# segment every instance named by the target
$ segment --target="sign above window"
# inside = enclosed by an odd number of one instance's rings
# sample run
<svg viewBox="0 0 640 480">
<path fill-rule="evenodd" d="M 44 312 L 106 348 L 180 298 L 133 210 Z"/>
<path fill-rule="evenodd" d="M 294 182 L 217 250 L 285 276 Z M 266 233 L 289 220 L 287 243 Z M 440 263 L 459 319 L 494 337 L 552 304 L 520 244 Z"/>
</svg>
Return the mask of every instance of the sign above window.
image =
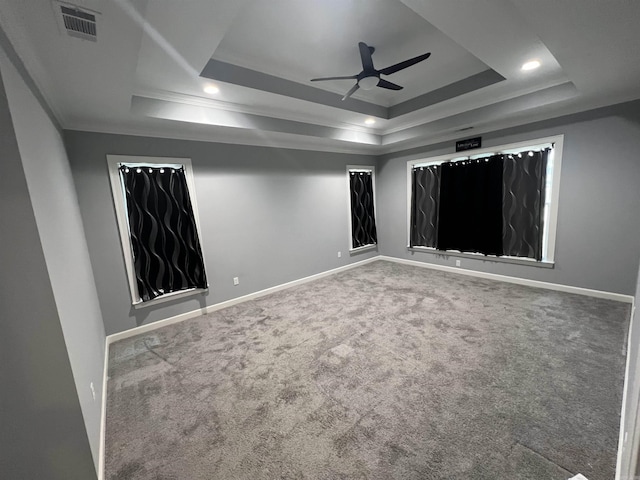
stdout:
<svg viewBox="0 0 640 480">
<path fill-rule="evenodd" d="M 482 137 L 475 137 L 469 139 L 461 140 L 456 142 L 456 152 L 458 152 L 477 148 L 481 148 L 481 141 Z"/>
</svg>

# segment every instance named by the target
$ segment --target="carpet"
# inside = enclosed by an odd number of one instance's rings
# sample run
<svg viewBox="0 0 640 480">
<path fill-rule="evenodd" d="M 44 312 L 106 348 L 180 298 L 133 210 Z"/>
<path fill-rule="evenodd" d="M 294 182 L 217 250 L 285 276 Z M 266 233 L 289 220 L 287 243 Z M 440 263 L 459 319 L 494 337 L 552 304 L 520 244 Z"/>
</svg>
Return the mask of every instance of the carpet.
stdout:
<svg viewBox="0 0 640 480">
<path fill-rule="evenodd" d="M 609 480 L 614 477 L 630 306 L 624 303 L 515 285 L 383 261 L 378 261 L 110 345 L 106 427 L 106 480 L 234 479 L 418 479 L 565 480 L 579 472 L 591 480 Z"/>
</svg>

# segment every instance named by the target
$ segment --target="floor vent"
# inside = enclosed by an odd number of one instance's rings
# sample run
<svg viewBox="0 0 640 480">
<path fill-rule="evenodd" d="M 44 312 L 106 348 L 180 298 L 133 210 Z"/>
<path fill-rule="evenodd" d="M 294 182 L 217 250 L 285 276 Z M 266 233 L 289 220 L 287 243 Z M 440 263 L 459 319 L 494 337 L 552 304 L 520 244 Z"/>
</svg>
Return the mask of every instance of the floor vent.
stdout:
<svg viewBox="0 0 640 480">
<path fill-rule="evenodd" d="M 96 16 L 95 14 L 74 6 L 59 4 L 60 10 L 60 17 L 64 30 L 70 35 L 75 37 L 93 41 L 97 41 Z"/>
</svg>

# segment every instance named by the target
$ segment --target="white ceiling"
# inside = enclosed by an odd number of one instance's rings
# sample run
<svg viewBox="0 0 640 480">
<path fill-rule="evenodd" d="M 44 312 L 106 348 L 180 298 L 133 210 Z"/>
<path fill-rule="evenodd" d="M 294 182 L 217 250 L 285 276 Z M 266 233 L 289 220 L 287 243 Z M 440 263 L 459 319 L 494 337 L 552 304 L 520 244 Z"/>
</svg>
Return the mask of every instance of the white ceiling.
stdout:
<svg viewBox="0 0 640 480">
<path fill-rule="evenodd" d="M 401 0 L 171 0 L 77 0 L 71 3 L 98 12 L 98 42 L 77 39 L 63 32 L 56 17 L 58 4 L 46 0 L 0 1 L 0 25 L 63 128 L 360 153 L 383 153 L 472 136 L 496 129 L 640 98 L 640 63 L 636 47 L 640 44 L 640 2 L 630 0 Z M 360 90 L 346 103 L 338 100 L 355 82 L 348 80 L 309 82 L 314 77 L 358 74 L 361 68 L 357 44 L 361 40 L 374 47 L 373 62 L 378 69 L 430 51 L 430 59 L 385 78 L 406 88 L 398 92 L 380 89 Z M 521 72 L 520 65 L 534 57 L 543 63 L 537 71 Z M 492 84 L 478 84 L 479 78 L 486 75 L 505 79 Z M 203 93 L 203 87 L 214 82 L 220 91 L 214 95 Z M 377 118 L 373 127 L 363 124 L 369 115 Z M 202 78 L 203 73 L 225 81 Z"/>
</svg>

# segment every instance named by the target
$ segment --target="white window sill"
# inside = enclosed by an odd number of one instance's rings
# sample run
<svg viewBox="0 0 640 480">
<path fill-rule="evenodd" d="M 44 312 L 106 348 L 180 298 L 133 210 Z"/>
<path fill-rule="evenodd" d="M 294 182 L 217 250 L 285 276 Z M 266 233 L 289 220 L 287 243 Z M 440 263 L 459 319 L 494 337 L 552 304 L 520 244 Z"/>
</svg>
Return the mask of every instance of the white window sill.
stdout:
<svg viewBox="0 0 640 480">
<path fill-rule="evenodd" d="M 349 252 L 351 253 L 349 254 L 355 254 L 370 250 L 376 249 L 377 247 L 377 243 L 375 244 L 370 244 L 355 248 L 350 248 Z"/>
<path fill-rule="evenodd" d="M 141 300 L 133 303 L 133 307 L 137 309 L 155 305 L 169 301 L 173 300 L 180 299 L 191 296 L 208 292 L 208 288 L 203 289 L 201 288 L 191 288 L 193 289 L 184 290 L 173 292 L 160 296 L 148 301 L 144 302 Z"/>
<path fill-rule="evenodd" d="M 437 256 L 442 256 L 446 257 L 450 256 L 499 263 L 506 263 L 530 266 L 540 268 L 554 268 L 555 263 L 551 261 L 539 261 L 518 257 L 513 257 L 505 256 L 499 257 L 492 255 L 485 255 L 480 253 L 462 252 L 450 250 L 440 250 L 430 247 L 414 247 L 408 246 L 406 250 L 414 252 L 427 253 Z"/>
</svg>

